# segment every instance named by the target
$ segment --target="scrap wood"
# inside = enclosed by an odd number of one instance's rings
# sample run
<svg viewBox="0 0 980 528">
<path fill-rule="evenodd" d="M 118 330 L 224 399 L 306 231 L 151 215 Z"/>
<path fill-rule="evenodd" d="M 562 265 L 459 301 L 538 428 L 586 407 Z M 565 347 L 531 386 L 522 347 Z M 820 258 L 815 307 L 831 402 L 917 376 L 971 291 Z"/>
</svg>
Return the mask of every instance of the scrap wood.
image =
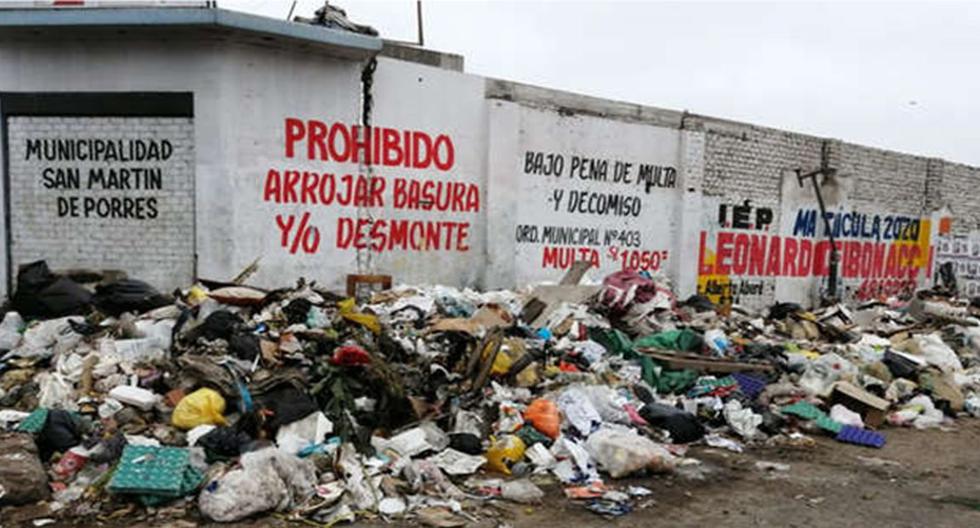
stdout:
<svg viewBox="0 0 980 528">
<path fill-rule="evenodd" d="M 734 361 L 707 357 L 698 355 L 675 352 L 666 352 L 660 349 L 650 348 L 636 348 L 636 351 L 666 364 L 668 368 L 677 370 L 690 369 L 715 373 L 726 373 L 750 371 L 761 371 L 770 372 L 774 370 L 773 366 L 767 363 Z"/>
</svg>

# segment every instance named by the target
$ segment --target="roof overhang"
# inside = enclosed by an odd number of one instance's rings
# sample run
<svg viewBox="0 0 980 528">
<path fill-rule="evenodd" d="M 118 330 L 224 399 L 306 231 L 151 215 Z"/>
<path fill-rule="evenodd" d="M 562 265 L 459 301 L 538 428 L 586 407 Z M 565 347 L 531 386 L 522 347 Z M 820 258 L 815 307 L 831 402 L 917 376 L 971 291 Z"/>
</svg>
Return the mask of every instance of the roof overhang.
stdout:
<svg viewBox="0 0 980 528">
<path fill-rule="evenodd" d="M 212 8 L 104 8 L 92 9 L 53 8 L 49 9 L 0 9 L 0 35 L 25 34 L 66 36 L 62 30 L 71 30 L 71 33 L 94 32 L 101 30 L 197 29 L 266 42 L 317 48 L 333 56 L 357 60 L 367 59 L 379 53 L 383 45 L 382 38 L 313 25 L 286 21 L 229 10 Z"/>
</svg>

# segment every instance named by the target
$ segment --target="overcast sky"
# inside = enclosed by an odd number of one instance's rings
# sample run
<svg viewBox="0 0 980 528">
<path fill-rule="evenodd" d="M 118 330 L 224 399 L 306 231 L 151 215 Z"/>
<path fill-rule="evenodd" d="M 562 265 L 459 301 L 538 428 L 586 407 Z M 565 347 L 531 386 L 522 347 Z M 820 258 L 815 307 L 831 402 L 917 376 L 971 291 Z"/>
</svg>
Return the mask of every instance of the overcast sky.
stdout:
<svg viewBox="0 0 980 528">
<path fill-rule="evenodd" d="M 462 54 L 468 72 L 615 99 L 746 121 L 980 166 L 980 3 L 903 2 L 802 2 L 756 3 L 734 2 L 508 2 L 444 1 L 423 0 L 425 47 Z M 415 40 L 415 0 L 334 0 L 354 21 L 375 26 L 386 39 Z M 292 1 L 219 0 L 221 6 L 285 19 Z M 299 0 L 295 13 L 310 16 L 323 0 Z"/>
</svg>

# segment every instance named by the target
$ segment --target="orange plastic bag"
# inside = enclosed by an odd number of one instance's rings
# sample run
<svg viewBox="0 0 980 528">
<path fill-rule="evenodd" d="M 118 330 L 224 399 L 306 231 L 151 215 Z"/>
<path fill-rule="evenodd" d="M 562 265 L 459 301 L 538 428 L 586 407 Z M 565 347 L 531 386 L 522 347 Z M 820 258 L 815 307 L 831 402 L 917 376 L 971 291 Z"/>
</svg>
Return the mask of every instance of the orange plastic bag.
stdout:
<svg viewBox="0 0 980 528">
<path fill-rule="evenodd" d="M 524 414 L 524 420 L 540 432 L 553 439 L 558 438 L 560 431 L 560 417 L 557 405 L 552 401 L 545 399 L 536 399 L 529 405 Z"/>
</svg>

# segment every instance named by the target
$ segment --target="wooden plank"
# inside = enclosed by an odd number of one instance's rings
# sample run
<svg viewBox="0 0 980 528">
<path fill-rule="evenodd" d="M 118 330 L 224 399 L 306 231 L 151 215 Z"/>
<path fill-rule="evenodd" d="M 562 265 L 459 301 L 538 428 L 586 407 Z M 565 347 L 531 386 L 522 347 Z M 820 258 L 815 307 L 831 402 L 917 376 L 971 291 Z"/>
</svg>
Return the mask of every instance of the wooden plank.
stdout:
<svg viewBox="0 0 980 528">
<path fill-rule="evenodd" d="M 637 348 L 636 351 L 663 363 L 670 369 L 690 369 L 712 373 L 728 373 L 750 371 L 759 371 L 770 372 L 774 370 L 773 366 L 767 363 L 747 362 L 742 362 L 711 358 L 703 356 L 670 352 L 658 349 L 644 348 Z"/>
</svg>

